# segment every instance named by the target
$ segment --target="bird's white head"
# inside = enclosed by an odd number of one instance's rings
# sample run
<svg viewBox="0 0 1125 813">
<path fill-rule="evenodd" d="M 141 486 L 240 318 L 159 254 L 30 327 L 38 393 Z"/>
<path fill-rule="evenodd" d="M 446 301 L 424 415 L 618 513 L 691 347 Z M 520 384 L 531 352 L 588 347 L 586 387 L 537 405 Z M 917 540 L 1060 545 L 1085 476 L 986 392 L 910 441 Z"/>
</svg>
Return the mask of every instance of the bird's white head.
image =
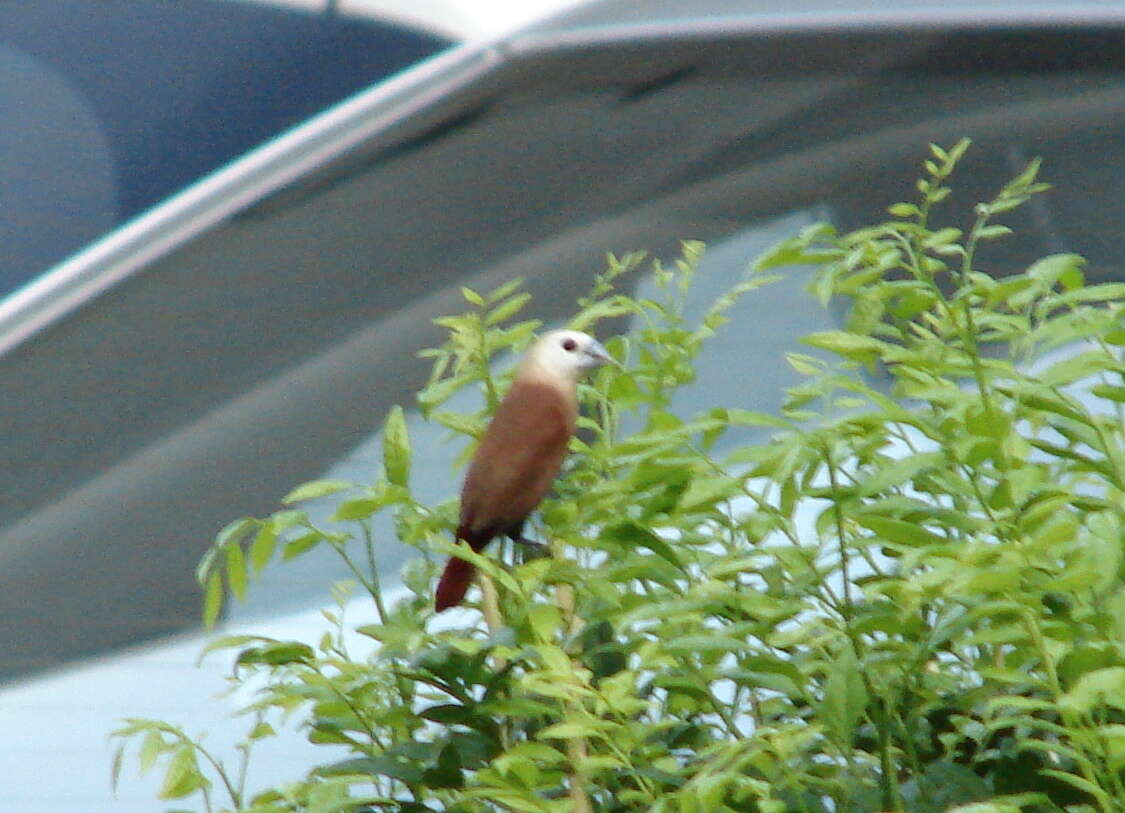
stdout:
<svg viewBox="0 0 1125 813">
<path fill-rule="evenodd" d="M 575 381 L 586 371 L 606 363 L 614 361 L 602 344 L 592 337 L 580 331 L 568 330 L 553 330 L 541 336 L 528 351 L 525 358 L 525 364 L 536 367 L 552 375 Z"/>
</svg>

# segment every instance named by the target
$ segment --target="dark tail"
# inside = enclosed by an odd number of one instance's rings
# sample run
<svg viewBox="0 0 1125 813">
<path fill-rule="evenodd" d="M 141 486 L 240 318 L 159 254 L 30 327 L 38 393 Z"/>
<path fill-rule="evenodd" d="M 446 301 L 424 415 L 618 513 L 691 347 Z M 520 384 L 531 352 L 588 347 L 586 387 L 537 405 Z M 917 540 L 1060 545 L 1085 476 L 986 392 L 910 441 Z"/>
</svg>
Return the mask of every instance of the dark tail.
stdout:
<svg viewBox="0 0 1125 813">
<path fill-rule="evenodd" d="M 459 605 L 465 596 L 475 571 L 474 565 L 462 559 L 453 557 L 448 562 L 440 578 L 435 595 L 435 608 L 437 612 Z"/>
</svg>

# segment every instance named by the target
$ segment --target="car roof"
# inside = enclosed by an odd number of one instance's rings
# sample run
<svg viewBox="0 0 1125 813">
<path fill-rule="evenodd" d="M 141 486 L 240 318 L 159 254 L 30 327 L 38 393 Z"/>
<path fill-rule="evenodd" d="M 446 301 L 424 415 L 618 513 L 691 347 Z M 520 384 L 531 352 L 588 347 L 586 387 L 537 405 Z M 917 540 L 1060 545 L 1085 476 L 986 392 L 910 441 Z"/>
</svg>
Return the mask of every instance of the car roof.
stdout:
<svg viewBox="0 0 1125 813">
<path fill-rule="evenodd" d="M 1117 0 L 952 0 L 944 3 L 931 0 L 790 0 L 782 5 L 770 0 L 702 0 L 690 4 L 673 0 L 647 0 L 643 4 L 625 0 L 596 0 L 578 4 L 525 28 L 520 36 L 567 32 L 584 32 L 587 37 L 595 37 L 598 29 L 680 33 L 690 30 L 713 31 L 717 29 L 783 27 L 787 30 L 805 26 L 838 29 L 853 26 L 871 27 L 892 24 L 897 27 L 986 25 L 993 26 L 1003 23 L 1015 25 L 1120 22 L 1121 3 Z"/>
</svg>

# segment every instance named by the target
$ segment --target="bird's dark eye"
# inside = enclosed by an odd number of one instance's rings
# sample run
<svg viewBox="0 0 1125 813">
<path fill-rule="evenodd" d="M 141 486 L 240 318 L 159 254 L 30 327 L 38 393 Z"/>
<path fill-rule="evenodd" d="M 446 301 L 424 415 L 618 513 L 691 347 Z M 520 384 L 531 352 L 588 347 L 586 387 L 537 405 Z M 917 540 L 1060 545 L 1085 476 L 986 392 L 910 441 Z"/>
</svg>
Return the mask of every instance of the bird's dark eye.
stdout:
<svg viewBox="0 0 1125 813">
<path fill-rule="evenodd" d="M 577 347 L 577 342 L 572 338 L 567 337 L 562 342 L 562 348 L 568 352 L 573 352 Z"/>
</svg>

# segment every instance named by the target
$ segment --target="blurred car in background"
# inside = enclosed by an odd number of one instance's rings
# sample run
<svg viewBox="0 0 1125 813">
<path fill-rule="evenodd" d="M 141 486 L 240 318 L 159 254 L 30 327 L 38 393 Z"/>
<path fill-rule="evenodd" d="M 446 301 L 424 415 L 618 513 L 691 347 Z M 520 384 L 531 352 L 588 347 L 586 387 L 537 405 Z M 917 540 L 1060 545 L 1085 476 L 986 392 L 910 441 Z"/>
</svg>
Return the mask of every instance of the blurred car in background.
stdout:
<svg viewBox="0 0 1125 813">
<path fill-rule="evenodd" d="M 587 4 L 513 34 L 450 48 L 345 100 L 133 219 L 0 301 L 0 450 L 8 464 L 0 473 L 0 674 L 10 677 L 196 626 L 199 597 L 192 570 L 217 529 L 236 516 L 268 512 L 293 484 L 334 471 L 361 481 L 374 471 L 371 436 L 391 404 L 408 404 L 428 373 L 414 352 L 440 338 L 430 319 L 458 307 L 460 285 L 484 288 L 524 275 L 540 319 L 562 319 L 611 251 L 671 252 L 683 237 L 712 243 L 702 293 L 735 279 L 755 252 L 804 224 L 826 218 L 845 228 L 880 218 L 886 204 L 909 197 L 927 143 L 975 139 L 948 210 L 961 216 L 1037 154 L 1056 190 L 1010 220 L 1022 239 L 996 245 L 985 264 L 1007 271 L 1049 251 L 1085 252 L 1092 279 L 1122 278 L 1120 227 L 1125 217 L 1125 11 L 1120 4 L 922 3 L 841 7 L 807 0 L 776 14 L 764 4 L 612 1 Z M 46 178 L 39 201 L 5 209 L 8 284 L 271 134 L 441 45 L 430 35 L 338 18 L 312 19 L 263 7 L 223 3 L 110 1 L 127 24 L 79 31 L 73 14 L 32 46 L 20 18 L 57 0 L 4 4 L 0 16 L 0 88 L 25 95 L 23 106 L 73 141 L 36 153 L 32 129 L 22 135 L 23 156 L 0 170 L 10 188 L 32 188 L 31 169 Z M 835 317 L 821 312 L 795 281 L 748 299 L 733 326 L 702 361 L 697 407 L 714 400 L 771 409 L 787 379 L 780 357 L 798 335 Z M 244 613 L 272 613 L 317 602 L 335 571 L 327 556 L 269 570 Z M 438 432 L 417 425 L 421 490 L 437 498 L 455 488 Z M 12 250 L 22 216 L 59 237 Z M 156 13 L 181 14 L 174 31 L 132 27 Z M 119 71 L 90 71 L 112 51 L 128 56 Z M 389 539 L 381 548 L 390 573 L 406 553 Z"/>
<path fill-rule="evenodd" d="M 564 319 L 612 250 L 669 255 L 685 237 L 711 243 L 696 291 L 701 301 L 736 280 L 757 253 L 806 224 L 827 219 L 844 229 L 883 218 L 887 204 L 910 198 L 927 143 L 974 139 L 945 210 L 962 226 L 970 210 L 1038 154 L 1054 190 L 1007 218 L 1019 239 L 991 243 L 980 265 L 1007 274 L 1047 252 L 1085 253 L 1092 280 L 1125 279 L 1120 231 L 1125 215 L 1125 9 L 1120 2 L 967 2 L 790 0 L 783 12 L 766 2 L 594 1 L 512 33 L 446 48 L 443 37 L 342 15 L 206 0 L 10 0 L 0 6 L 0 99 L 22 113 L 0 126 L 0 387 L 0 676 L 14 680 L 0 707 L 10 736 L 0 762 L 7 811 L 103 810 L 100 778 L 48 790 L 42 779 L 64 752 L 74 776 L 102 776 L 104 734 L 116 718 L 133 714 L 202 720 L 208 708 L 183 643 L 31 679 L 29 675 L 199 626 L 199 593 L 193 569 L 217 530 L 237 516 L 267 514 L 294 484 L 328 474 L 365 482 L 378 468 L 376 432 L 391 404 L 409 404 L 429 372 L 414 353 L 442 337 L 430 319 L 461 308 L 460 286 L 486 290 L 521 275 L 536 297 L 528 312 L 548 322 Z M 794 277 L 745 299 L 700 361 L 698 383 L 675 406 L 686 413 L 718 403 L 770 411 L 793 378 L 782 359 L 801 334 L 834 323 Z M 312 555 L 268 569 L 235 620 L 272 622 L 326 601 L 326 583 L 344 575 L 332 557 Z M 445 498 L 457 488 L 443 434 L 413 417 L 414 481 L 423 498 Z M 391 579 L 408 552 L 379 528 L 380 564 Z M 119 809 L 151 810 L 145 793 Z M 279 772 L 291 754 L 273 754 L 266 762 Z M 127 220 L 68 259 L 62 257 Z"/>
</svg>

